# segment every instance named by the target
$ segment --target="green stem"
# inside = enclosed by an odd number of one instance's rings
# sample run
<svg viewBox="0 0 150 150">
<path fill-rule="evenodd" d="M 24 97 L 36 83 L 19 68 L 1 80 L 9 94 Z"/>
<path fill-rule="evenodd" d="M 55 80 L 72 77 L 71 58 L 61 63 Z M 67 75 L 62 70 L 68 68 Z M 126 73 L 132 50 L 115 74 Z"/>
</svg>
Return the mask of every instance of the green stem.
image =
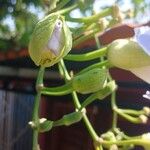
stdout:
<svg viewBox="0 0 150 150">
<path fill-rule="evenodd" d="M 41 92 L 39 91 L 38 90 L 38 86 L 43 85 L 43 81 L 44 71 L 45 69 L 42 67 L 41 67 L 38 74 L 36 84 L 37 91 L 37 95 L 36 95 L 34 103 L 33 112 L 32 120 L 35 125 L 38 126 L 39 122 L 39 108 L 41 96 Z M 32 150 L 37 150 L 38 144 L 38 132 L 37 130 L 33 130 L 33 143 Z"/>
<path fill-rule="evenodd" d="M 61 67 L 66 81 L 72 80 L 71 79 L 71 78 L 64 63 L 63 59 L 61 59 L 60 62 L 60 67 Z"/>
<path fill-rule="evenodd" d="M 94 64 L 89 66 L 86 68 L 85 68 L 78 73 L 77 75 L 78 75 L 91 70 L 95 68 L 102 68 L 104 66 L 108 68 L 113 67 L 111 66 L 110 65 L 108 61 L 109 60 L 105 60 L 105 61 L 97 63 Z"/>
<path fill-rule="evenodd" d="M 98 136 L 95 131 L 90 122 L 88 119 L 87 115 L 85 113 L 83 116 L 83 120 L 91 136 L 94 141 L 97 141 L 98 140 Z M 74 90 L 72 93 L 72 95 L 75 107 L 78 109 L 80 109 L 81 105 L 78 98 L 77 94 Z M 61 65 L 67 74 L 68 77 L 69 75 L 69 74 L 66 68 L 64 62 L 63 64 L 63 60 L 59 63 L 61 63 Z"/>
<path fill-rule="evenodd" d="M 112 10 L 112 8 L 108 8 L 104 10 L 103 11 L 96 14 L 88 17 L 78 18 L 72 18 L 70 17 L 68 21 L 74 22 L 85 23 L 91 23 L 95 22 L 101 18 L 105 17 L 111 14 Z"/>
<path fill-rule="evenodd" d="M 97 35 L 95 35 L 95 41 L 98 49 L 100 49 L 101 48 L 99 38 L 98 39 Z"/>
<path fill-rule="evenodd" d="M 49 12 L 51 13 L 55 12 L 59 10 L 65 6 L 70 0 L 62 0 L 57 6 L 56 8 Z"/>
<path fill-rule="evenodd" d="M 56 121 L 54 121 L 53 126 L 54 127 L 60 126 L 64 125 L 63 118 L 60 119 Z"/>
<path fill-rule="evenodd" d="M 109 146 L 113 144 L 120 145 L 118 146 L 126 145 L 135 144 L 136 145 L 140 145 L 144 146 L 145 145 L 149 145 L 149 140 L 134 139 L 133 139 L 129 139 L 131 140 L 126 140 L 120 141 L 116 140 L 118 141 L 105 141 L 105 140 L 100 143 L 105 146 Z"/>
<path fill-rule="evenodd" d="M 58 11 L 56 12 L 59 14 L 63 14 L 68 13 L 73 10 L 77 8 L 78 4 L 75 4 L 71 6 Z"/>
<path fill-rule="evenodd" d="M 50 88 L 48 87 L 44 87 L 41 89 L 41 93 L 44 95 L 49 95 L 58 96 L 70 94 L 73 90 L 72 87 L 71 82 L 69 82 L 64 85 L 57 87 Z"/>
<path fill-rule="evenodd" d="M 72 93 L 72 95 L 74 104 L 77 109 L 80 109 L 81 105 L 78 98 L 77 94 L 74 90 Z"/>
<path fill-rule="evenodd" d="M 141 119 L 140 121 L 139 117 L 133 117 L 122 112 L 120 109 L 117 108 L 113 110 L 115 111 L 115 112 L 127 120 L 133 123 L 137 124 L 141 123 Z"/>
<path fill-rule="evenodd" d="M 94 50 L 91 52 L 84 54 L 69 54 L 63 59 L 74 61 L 87 61 L 98 58 L 102 56 L 106 55 L 107 51 L 107 47 L 102 48 L 97 50 Z"/>
<path fill-rule="evenodd" d="M 106 86 L 104 86 L 106 87 L 90 95 L 81 105 L 80 109 L 84 108 L 91 103 L 96 99 L 102 100 L 103 99 L 109 95 L 113 92 L 114 92 L 114 89 L 115 91 L 117 87 L 114 81 L 109 82 Z"/>
<path fill-rule="evenodd" d="M 116 104 L 116 94 L 114 91 L 111 96 L 111 105 L 113 112 L 113 116 L 112 125 L 112 129 L 113 131 L 116 127 L 117 129 L 117 124 L 118 116 L 115 110 L 113 110 L 117 107 Z"/>
<path fill-rule="evenodd" d="M 90 33 L 94 31 L 96 29 L 100 29 L 100 28 L 99 24 L 95 23 L 93 23 L 89 25 L 84 25 L 75 29 L 72 29 L 73 35 L 73 39 L 75 40 L 81 37 L 82 36 L 86 34 L 84 33 Z"/>
<path fill-rule="evenodd" d="M 95 93 L 93 94 L 92 94 L 82 103 L 80 108 L 81 110 L 86 107 L 86 106 L 90 104 L 95 100 L 97 99 L 97 95 Z"/>
<path fill-rule="evenodd" d="M 91 136 L 93 140 L 93 141 L 97 141 L 99 137 L 98 136 L 93 127 L 88 118 L 86 114 L 83 116 L 83 120 L 89 132 L 89 133 Z"/>
<path fill-rule="evenodd" d="M 98 49 L 100 49 L 101 45 L 100 47 L 100 42 L 98 37 L 99 36 L 95 35 L 95 39 L 96 43 Z M 101 63 L 103 60 L 104 62 L 104 56 L 103 54 L 100 58 Z M 107 51 L 107 50 L 106 49 L 106 51 Z"/>
<path fill-rule="evenodd" d="M 127 114 L 132 115 L 138 116 L 144 114 L 144 111 L 143 110 L 139 110 L 138 112 L 138 110 L 124 109 L 120 109 L 122 112 Z"/>
<path fill-rule="evenodd" d="M 74 39 L 73 46 L 74 47 L 75 47 L 82 43 L 83 42 L 91 38 L 93 38 L 96 33 L 100 32 L 100 30 L 101 29 L 97 28 L 95 29 L 90 33 L 86 35 L 84 35 L 79 38 L 75 40 Z"/>
</svg>

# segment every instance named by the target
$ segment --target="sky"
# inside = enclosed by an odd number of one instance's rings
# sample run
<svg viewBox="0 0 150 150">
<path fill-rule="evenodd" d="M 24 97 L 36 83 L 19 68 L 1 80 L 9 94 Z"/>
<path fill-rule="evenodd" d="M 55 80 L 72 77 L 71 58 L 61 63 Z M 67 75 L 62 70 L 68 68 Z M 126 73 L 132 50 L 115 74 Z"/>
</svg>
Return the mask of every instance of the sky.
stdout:
<svg viewBox="0 0 150 150">
<path fill-rule="evenodd" d="M 94 6 L 94 10 L 95 12 L 99 12 L 101 7 L 104 6 L 110 6 L 114 4 L 116 0 L 95 0 Z M 38 14 L 39 19 L 43 18 L 44 16 L 44 14 L 40 8 L 35 8 L 35 6 L 34 5 L 30 5 L 29 9 L 28 7 L 29 11 L 30 11 L 36 14 Z M 3 22 L 3 23 L 8 25 L 10 26 L 12 31 L 15 29 L 15 25 L 12 17 L 11 16 L 7 16 L 7 17 Z M 120 6 L 121 10 L 124 11 L 128 9 L 132 9 L 131 0 L 124 0 L 124 4 Z M 81 17 L 81 15 L 79 11 L 80 10 L 75 10 L 71 12 L 72 16 L 77 17 Z M 150 12 L 147 12 L 147 17 L 145 14 L 144 16 L 140 21 L 144 22 L 149 20 L 150 19 L 149 15 L 150 17 Z M 146 0 L 147 2 L 150 0 Z"/>
</svg>

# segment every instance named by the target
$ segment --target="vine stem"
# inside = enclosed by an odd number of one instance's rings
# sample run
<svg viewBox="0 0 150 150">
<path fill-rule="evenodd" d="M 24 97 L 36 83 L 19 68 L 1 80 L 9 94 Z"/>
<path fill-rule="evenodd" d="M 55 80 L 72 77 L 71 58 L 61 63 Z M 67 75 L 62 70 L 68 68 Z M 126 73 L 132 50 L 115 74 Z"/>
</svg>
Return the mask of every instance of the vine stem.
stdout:
<svg viewBox="0 0 150 150">
<path fill-rule="evenodd" d="M 62 0 L 57 6 L 56 8 L 50 11 L 50 13 L 56 12 L 57 11 L 64 7 L 69 1 L 70 0 Z"/>
<path fill-rule="evenodd" d="M 108 8 L 104 10 L 103 11 L 96 14 L 88 17 L 78 18 L 71 18 L 71 16 L 68 20 L 68 21 L 75 22 L 84 23 L 88 23 L 86 24 L 90 23 L 97 22 L 95 21 L 101 18 L 105 17 L 109 15 L 111 15 L 112 9 L 113 8 Z"/>
<path fill-rule="evenodd" d="M 89 132 L 89 133 L 91 136 L 93 140 L 93 141 L 97 142 L 99 138 L 97 134 L 91 124 L 86 114 L 83 115 L 83 120 Z M 74 91 L 73 90 L 72 95 L 74 104 L 76 109 L 80 109 L 81 105 L 76 92 Z M 68 72 L 63 60 L 61 60 L 60 63 L 61 66 L 64 71 L 62 72 L 64 72 L 64 76 L 66 80 L 70 80 L 71 78 Z"/>
<path fill-rule="evenodd" d="M 65 8 L 56 12 L 59 14 L 63 14 L 68 13 L 73 10 L 77 8 L 78 6 L 78 4 L 75 4 L 67 8 Z"/>
<path fill-rule="evenodd" d="M 92 29 L 94 30 L 86 35 L 85 34 L 83 35 L 79 38 L 75 40 L 74 39 L 73 46 L 74 47 L 75 47 L 82 43 L 83 42 L 93 37 L 94 37 L 95 34 L 99 32 L 100 32 L 99 28 L 95 28 L 97 29 Z"/>
<path fill-rule="evenodd" d="M 122 145 L 127 145 L 131 144 L 140 145 L 150 145 L 149 140 L 137 139 L 129 139 L 131 140 L 126 140 L 120 141 L 116 140 L 118 141 L 104 141 L 106 140 L 102 141 L 101 140 L 101 144 L 107 146 L 114 144 L 121 146 Z"/>
<path fill-rule="evenodd" d="M 38 90 L 39 86 L 43 85 L 43 80 L 44 72 L 45 68 L 41 67 L 38 74 L 36 83 L 36 87 L 37 93 L 35 98 L 33 110 L 32 121 L 34 124 L 34 125 L 38 127 L 39 123 L 39 108 L 41 97 L 41 92 L 42 91 Z M 39 149 L 38 140 L 38 132 L 35 128 L 33 131 L 33 141 L 32 150 L 37 150 Z"/>
<path fill-rule="evenodd" d="M 63 59 L 74 61 L 87 61 L 98 58 L 102 56 L 105 56 L 107 52 L 107 47 L 103 47 L 103 48 L 96 50 L 92 50 L 94 51 L 83 54 L 69 54 Z"/>
<path fill-rule="evenodd" d="M 117 129 L 117 124 L 118 116 L 115 110 L 116 106 L 117 108 L 116 103 L 116 94 L 114 91 L 111 96 L 111 105 L 113 112 L 113 116 L 112 125 L 112 129 L 113 131 L 116 127 Z"/>
<path fill-rule="evenodd" d="M 112 91 L 111 98 L 111 105 L 113 112 L 112 126 L 112 130 L 115 130 L 113 129 L 117 128 L 117 124 L 118 116 L 117 111 L 116 113 L 115 108 L 117 108 L 116 101 L 116 91 L 114 91 L 113 93 Z M 97 37 L 96 35 L 95 38 L 95 39 L 97 47 L 100 48 L 100 42 Z M 112 78 L 110 74 L 109 74 L 108 78 L 111 82 L 112 80 Z M 104 61 L 104 57 L 101 57 L 101 61 Z"/>
<path fill-rule="evenodd" d="M 144 114 L 144 111 L 143 110 L 139 110 L 125 109 L 120 109 L 122 112 L 127 114 L 130 115 L 138 116 Z"/>
<path fill-rule="evenodd" d="M 115 107 L 114 112 L 118 114 L 122 117 L 131 122 L 137 124 L 142 123 L 142 120 L 138 117 L 134 117 L 129 115 L 122 112 L 121 109 L 116 108 Z"/>
</svg>

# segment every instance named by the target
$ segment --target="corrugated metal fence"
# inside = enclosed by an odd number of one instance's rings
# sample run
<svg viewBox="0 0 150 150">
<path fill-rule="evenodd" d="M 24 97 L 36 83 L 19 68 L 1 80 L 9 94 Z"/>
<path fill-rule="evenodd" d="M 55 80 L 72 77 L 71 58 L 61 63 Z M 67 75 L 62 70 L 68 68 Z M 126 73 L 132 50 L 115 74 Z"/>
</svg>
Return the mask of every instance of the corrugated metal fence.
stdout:
<svg viewBox="0 0 150 150">
<path fill-rule="evenodd" d="M 28 125 L 28 123 L 31 119 L 31 115 L 32 111 L 34 96 L 29 94 L 24 94 L 7 91 L 0 90 L 0 150 L 31 150 L 32 140 L 32 132 Z"/>
</svg>

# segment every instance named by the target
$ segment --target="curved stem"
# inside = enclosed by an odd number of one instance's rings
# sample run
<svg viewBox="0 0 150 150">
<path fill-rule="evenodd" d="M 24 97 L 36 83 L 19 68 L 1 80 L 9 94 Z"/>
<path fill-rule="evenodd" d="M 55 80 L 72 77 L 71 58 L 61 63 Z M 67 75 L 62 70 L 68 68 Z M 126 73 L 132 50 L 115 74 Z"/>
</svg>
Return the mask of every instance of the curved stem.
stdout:
<svg viewBox="0 0 150 150">
<path fill-rule="evenodd" d="M 144 114 L 144 111 L 142 110 L 138 110 L 124 109 L 120 109 L 122 112 L 127 114 L 132 115 L 138 116 Z"/>
<path fill-rule="evenodd" d="M 104 141 L 106 140 L 102 141 L 101 140 L 101 144 L 107 146 L 114 144 L 121 146 L 124 145 L 128 145 L 132 144 L 139 145 L 150 145 L 148 140 L 134 139 L 130 139 L 130 140 L 116 141 Z"/>
<path fill-rule="evenodd" d="M 101 29 L 97 28 L 93 30 L 93 31 L 86 35 L 85 34 L 81 36 L 81 37 L 75 40 L 74 39 L 73 46 L 74 47 L 75 47 L 79 45 L 81 43 L 93 37 L 94 37 L 95 34 L 101 31 L 99 30 Z"/>
<path fill-rule="evenodd" d="M 137 124 L 141 123 L 141 119 L 140 121 L 139 117 L 133 117 L 129 115 L 123 113 L 120 109 L 117 108 L 113 110 L 115 111 L 115 112 L 127 120 L 133 123 Z"/>
<path fill-rule="evenodd" d="M 37 94 L 35 98 L 33 110 L 32 120 L 35 124 L 36 125 L 38 126 L 39 122 L 39 108 L 41 96 L 41 92 L 39 91 L 37 91 Z M 36 89 L 39 85 L 43 84 L 43 80 L 44 72 L 45 68 L 41 67 L 38 74 L 36 84 Z M 37 130 L 33 130 L 33 141 L 32 150 L 36 150 L 38 146 L 38 132 Z"/>
<path fill-rule="evenodd" d="M 107 51 L 107 47 L 102 48 L 97 50 L 94 50 L 91 52 L 84 54 L 69 54 L 63 59 L 74 61 L 87 61 L 98 58 L 102 56 L 106 55 Z"/>
<path fill-rule="evenodd" d="M 95 93 L 93 94 L 92 94 L 82 103 L 80 108 L 81 110 L 86 107 L 86 106 L 90 104 L 95 100 L 97 99 L 97 95 Z"/>
<path fill-rule="evenodd" d="M 49 95 L 58 96 L 70 94 L 73 90 L 71 84 L 71 82 L 67 83 L 65 85 L 57 87 L 50 88 L 48 87 L 44 87 L 41 89 L 41 93 L 44 95 Z"/>
<path fill-rule="evenodd" d="M 78 18 L 72 18 L 70 17 L 68 21 L 74 22 L 85 23 L 91 23 L 95 22 L 101 18 L 105 17 L 111 14 L 112 10 L 112 8 L 108 8 L 104 10 L 103 11 L 96 14 L 88 17 Z"/>
<path fill-rule="evenodd" d="M 65 80 L 67 81 L 71 80 L 71 78 L 64 63 L 63 59 L 61 59 L 60 62 L 60 66 L 62 69 L 64 76 Z"/>
<path fill-rule="evenodd" d="M 109 95 L 115 90 L 116 90 L 116 85 L 114 81 L 112 81 L 108 83 L 105 88 L 102 89 L 90 95 L 81 105 L 80 109 L 84 108 L 85 107 L 91 103 L 96 99 L 102 100 L 103 99 Z"/>
<path fill-rule="evenodd" d="M 77 8 L 78 4 L 75 4 L 67 8 L 65 8 L 56 12 L 59 14 L 63 14 L 68 13 L 73 10 Z"/>
<path fill-rule="evenodd" d="M 65 6 L 70 0 L 62 0 L 57 6 L 56 8 L 49 12 L 51 13 L 56 12 L 58 10 L 59 10 Z"/>
<path fill-rule="evenodd" d="M 116 94 L 114 91 L 111 96 L 111 105 L 113 112 L 113 116 L 112 125 L 112 129 L 113 131 L 116 127 L 117 129 L 117 124 L 118 116 L 115 110 L 113 110 L 117 107 L 116 104 Z"/>
<path fill-rule="evenodd" d="M 97 63 L 94 64 L 89 66 L 86 68 L 85 68 L 78 73 L 76 74 L 78 75 L 91 70 L 95 68 L 102 68 L 104 66 L 108 68 L 112 67 L 112 65 L 111 67 L 108 61 L 109 60 L 105 60 L 105 61 Z"/>
<path fill-rule="evenodd" d="M 98 140 L 98 136 L 95 131 L 90 122 L 88 119 L 87 115 L 85 113 L 83 116 L 83 120 L 91 136 L 94 141 L 97 141 Z M 74 90 L 72 93 L 72 95 L 74 104 L 77 109 L 80 109 L 81 105 L 78 98 L 77 94 Z M 62 67 L 67 74 L 63 74 L 69 76 L 69 74 L 67 70 L 63 61 L 63 59 L 60 63 Z"/>
</svg>

